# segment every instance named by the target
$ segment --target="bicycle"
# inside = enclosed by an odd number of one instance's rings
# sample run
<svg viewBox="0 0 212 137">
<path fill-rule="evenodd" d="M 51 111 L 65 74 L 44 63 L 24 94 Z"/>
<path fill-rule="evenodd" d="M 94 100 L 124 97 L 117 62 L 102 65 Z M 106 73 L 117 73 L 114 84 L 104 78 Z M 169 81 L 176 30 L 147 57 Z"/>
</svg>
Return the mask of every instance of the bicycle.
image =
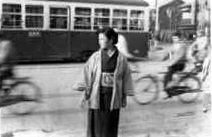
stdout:
<svg viewBox="0 0 212 137">
<path fill-rule="evenodd" d="M 31 81 L 29 79 L 31 78 L 27 77 L 12 77 L 8 79 L 2 81 L 2 85 L 0 89 L 0 107 L 8 107 L 9 105 L 11 113 L 19 115 L 22 115 L 31 113 L 38 107 L 38 103 L 42 102 L 41 101 L 42 96 L 40 88 L 35 84 Z"/>
<path fill-rule="evenodd" d="M 202 91 L 201 88 L 201 81 L 197 76 L 198 73 L 202 70 L 201 68 L 201 64 L 199 63 L 194 63 L 195 67 L 189 72 L 178 72 L 173 75 L 173 79 L 168 83 L 172 82 L 172 86 L 169 87 L 165 89 L 163 88 L 165 87 L 160 85 L 161 79 L 156 74 L 154 75 L 150 74 L 140 77 L 135 81 L 141 85 L 139 88 L 140 90 L 135 91 L 135 93 L 134 98 L 136 102 L 142 105 L 146 105 L 151 103 L 156 100 L 159 96 L 160 91 L 164 91 L 169 96 L 164 99 L 166 99 L 171 98 L 178 95 L 178 99 L 183 103 L 191 103 L 197 100 L 197 99 Z M 160 72 L 157 74 L 164 74 L 167 72 Z M 165 77 L 162 77 L 162 81 L 163 79 Z"/>
</svg>

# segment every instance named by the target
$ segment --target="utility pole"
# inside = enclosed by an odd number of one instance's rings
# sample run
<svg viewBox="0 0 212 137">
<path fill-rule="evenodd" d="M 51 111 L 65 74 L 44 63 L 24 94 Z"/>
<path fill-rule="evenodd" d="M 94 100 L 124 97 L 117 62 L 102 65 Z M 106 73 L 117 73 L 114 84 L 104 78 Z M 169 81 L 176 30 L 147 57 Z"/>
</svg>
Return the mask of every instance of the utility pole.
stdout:
<svg viewBox="0 0 212 137">
<path fill-rule="evenodd" d="M 194 12 L 194 23 L 196 31 L 197 34 L 198 26 L 198 20 L 197 19 L 199 10 L 198 12 L 199 8 L 198 3 L 198 0 L 194 0 L 195 11 Z"/>
<path fill-rule="evenodd" d="M 159 33 L 159 11 L 158 0 L 155 0 L 155 4 L 156 14 L 156 18 L 155 22 L 156 20 L 155 25 L 154 38 L 154 47 L 156 48 L 158 45 L 158 38 L 157 40 Z"/>
<path fill-rule="evenodd" d="M 158 0 L 155 0 L 155 4 L 156 14 L 156 19 L 155 28 L 155 32 L 158 32 L 159 30 L 159 11 Z"/>
</svg>

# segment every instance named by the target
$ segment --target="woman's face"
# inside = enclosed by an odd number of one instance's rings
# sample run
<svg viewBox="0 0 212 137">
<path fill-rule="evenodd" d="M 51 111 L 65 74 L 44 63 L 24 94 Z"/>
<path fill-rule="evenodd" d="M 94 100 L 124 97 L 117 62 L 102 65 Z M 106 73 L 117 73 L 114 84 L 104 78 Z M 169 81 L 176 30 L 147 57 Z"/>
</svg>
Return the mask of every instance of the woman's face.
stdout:
<svg viewBox="0 0 212 137">
<path fill-rule="evenodd" d="M 111 45 L 112 47 L 112 40 L 110 40 L 107 38 L 105 34 L 101 33 L 98 35 L 98 41 L 101 49 L 106 49 L 110 48 Z"/>
</svg>

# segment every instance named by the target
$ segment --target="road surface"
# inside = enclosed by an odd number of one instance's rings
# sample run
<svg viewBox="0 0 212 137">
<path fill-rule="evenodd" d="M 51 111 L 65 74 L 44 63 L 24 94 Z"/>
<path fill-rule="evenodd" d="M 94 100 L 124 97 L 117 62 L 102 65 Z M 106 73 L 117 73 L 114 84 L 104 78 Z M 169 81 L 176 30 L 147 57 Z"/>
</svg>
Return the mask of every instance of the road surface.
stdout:
<svg viewBox="0 0 212 137">
<path fill-rule="evenodd" d="M 40 103 L 38 108 L 31 114 L 22 116 L 13 115 L 10 111 L 10 107 L 1 108 L 1 132 L 3 133 L 27 130 L 41 130 L 46 132 L 65 131 L 70 132 L 76 136 L 83 137 L 85 136 L 86 126 L 86 109 L 80 108 L 80 102 L 82 93 L 72 90 L 72 86 L 77 78 L 84 64 L 73 64 L 69 64 L 27 65 L 17 67 L 17 76 L 30 76 L 32 81 L 39 85 L 41 87 L 43 95 L 43 101 Z M 162 133 L 168 135 L 177 134 L 188 135 L 188 137 L 205 137 L 209 135 L 211 126 L 210 122 L 210 111 L 206 114 L 202 112 L 202 105 L 201 96 L 195 103 L 189 104 L 181 104 L 175 97 L 168 100 L 163 100 L 164 93 L 161 91 L 160 97 L 153 104 L 142 106 L 137 104 L 132 97 L 128 97 L 128 106 L 121 111 L 119 134 L 120 137 L 129 137 L 138 136 L 144 134 L 157 134 Z M 160 71 L 166 71 L 166 66 L 164 63 L 156 62 L 139 63 L 130 67 L 141 70 L 141 73 L 132 75 L 134 80 L 142 75 L 149 73 L 154 73 Z"/>
</svg>

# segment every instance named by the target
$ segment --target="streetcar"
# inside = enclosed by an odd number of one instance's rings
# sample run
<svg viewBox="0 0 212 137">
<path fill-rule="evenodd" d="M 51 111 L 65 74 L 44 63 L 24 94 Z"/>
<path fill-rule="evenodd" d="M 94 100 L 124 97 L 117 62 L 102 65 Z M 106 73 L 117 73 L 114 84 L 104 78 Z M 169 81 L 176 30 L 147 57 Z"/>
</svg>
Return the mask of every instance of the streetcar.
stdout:
<svg viewBox="0 0 212 137">
<path fill-rule="evenodd" d="M 144 57 L 148 55 L 148 50 L 149 10 L 148 3 L 142 0 L 0 0 L 0 34 L 4 37 L 13 41 L 15 45 L 16 53 L 16 60 L 20 62 L 52 61 L 72 60 L 73 61 L 85 60 L 95 51 L 99 49 L 96 32 L 98 28 L 107 26 L 119 29 L 119 33 L 123 34 L 127 39 L 129 51 L 134 55 L 138 57 Z"/>
</svg>

